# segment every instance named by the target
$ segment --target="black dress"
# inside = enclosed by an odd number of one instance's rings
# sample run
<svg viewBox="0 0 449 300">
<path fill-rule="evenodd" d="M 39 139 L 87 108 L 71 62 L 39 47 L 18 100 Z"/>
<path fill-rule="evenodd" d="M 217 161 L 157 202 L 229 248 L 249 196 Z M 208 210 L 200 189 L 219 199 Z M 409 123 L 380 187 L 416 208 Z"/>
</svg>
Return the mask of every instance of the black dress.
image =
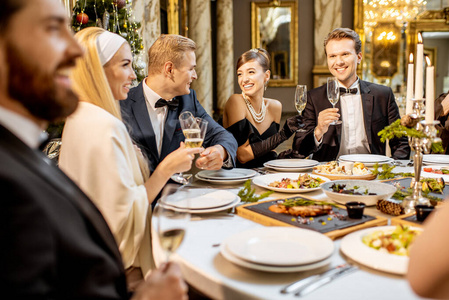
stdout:
<svg viewBox="0 0 449 300">
<path fill-rule="evenodd" d="M 235 137 L 239 146 L 243 145 L 248 139 L 250 144 L 256 143 L 264 140 L 270 137 L 278 132 L 280 127 L 279 123 L 273 121 L 270 125 L 266 131 L 260 134 L 256 127 L 246 118 L 235 123 L 226 129 Z M 247 162 L 248 163 L 243 164 L 236 160 L 236 166 L 240 168 L 249 168 L 262 167 L 265 162 L 272 160 L 277 158 L 277 155 L 273 148 L 273 150 L 264 155 L 260 157 L 256 157 L 252 160 Z"/>
</svg>

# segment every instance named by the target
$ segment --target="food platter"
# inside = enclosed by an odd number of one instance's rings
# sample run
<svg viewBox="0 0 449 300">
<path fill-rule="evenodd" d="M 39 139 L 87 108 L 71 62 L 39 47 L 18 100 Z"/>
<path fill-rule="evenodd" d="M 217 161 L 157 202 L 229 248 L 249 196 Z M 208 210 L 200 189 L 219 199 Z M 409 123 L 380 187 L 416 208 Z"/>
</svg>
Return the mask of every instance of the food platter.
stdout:
<svg viewBox="0 0 449 300">
<path fill-rule="evenodd" d="M 359 175 L 355 175 L 335 174 L 328 174 L 320 172 L 316 170 L 313 170 L 312 174 L 318 175 L 321 176 L 326 177 L 331 180 L 374 180 L 377 176 L 371 173 L 371 174 Z"/>
<path fill-rule="evenodd" d="M 288 178 L 296 180 L 300 176 L 307 173 L 277 173 L 275 174 L 268 174 L 260 176 L 253 178 L 253 183 L 256 185 L 266 189 L 272 190 L 277 192 L 290 193 L 305 193 L 315 191 L 320 189 L 322 187 L 293 189 L 294 188 L 283 188 L 268 186 L 275 181 L 280 181 L 285 178 Z M 325 182 L 329 181 L 329 179 L 325 177 L 314 175 L 309 175 L 314 178 L 319 178 Z"/>
<path fill-rule="evenodd" d="M 369 247 L 362 242 L 362 238 L 367 235 L 379 230 L 391 231 L 395 229 L 395 226 L 384 226 L 380 227 L 375 227 L 357 231 L 345 236 L 342 240 L 341 245 L 341 251 L 350 258 L 357 262 L 369 267 L 377 270 L 395 274 L 404 275 L 407 273 L 409 258 L 406 256 L 400 256 L 379 251 Z M 419 228 L 413 227 L 414 230 L 420 230 Z"/>
<path fill-rule="evenodd" d="M 371 181 L 357 180 L 340 180 L 324 183 L 321 186 L 326 195 L 335 202 L 343 204 L 353 201 L 362 202 L 369 206 L 376 205 L 377 201 L 390 198 L 396 191 L 398 189 L 396 187 L 390 184 L 378 182 Z M 332 191 L 332 187 L 334 184 L 339 185 L 346 185 L 346 188 L 351 189 L 349 188 L 359 187 L 358 191 L 363 191 L 367 189 L 369 193 L 374 193 L 377 195 L 357 195 L 340 193 Z"/>
</svg>

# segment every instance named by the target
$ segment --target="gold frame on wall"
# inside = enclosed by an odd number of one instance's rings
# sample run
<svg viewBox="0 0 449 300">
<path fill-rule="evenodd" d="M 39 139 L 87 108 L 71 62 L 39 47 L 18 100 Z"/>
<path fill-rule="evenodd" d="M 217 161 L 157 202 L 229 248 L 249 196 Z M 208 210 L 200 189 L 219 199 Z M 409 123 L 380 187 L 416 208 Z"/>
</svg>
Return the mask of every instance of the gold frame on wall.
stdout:
<svg viewBox="0 0 449 300">
<path fill-rule="evenodd" d="M 288 65 L 284 66 L 284 69 L 288 71 L 289 77 L 285 79 L 279 79 L 271 78 L 269 82 L 269 86 L 281 87 L 296 86 L 298 75 L 298 52 L 297 48 L 298 42 L 298 34 L 297 1 L 283 1 L 278 6 L 267 2 L 251 2 L 251 28 L 252 48 L 257 48 L 261 47 L 260 34 L 260 28 L 258 18 L 260 8 L 279 7 L 285 7 L 290 8 L 291 12 L 290 31 L 290 36 L 289 40 L 290 46 L 290 57 Z M 285 53 L 270 53 L 274 58 L 277 54 L 280 57 L 285 57 Z M 272 61 L 272 69 L 276 67 L 277 65 L 276 61 Z"/>
</svg>

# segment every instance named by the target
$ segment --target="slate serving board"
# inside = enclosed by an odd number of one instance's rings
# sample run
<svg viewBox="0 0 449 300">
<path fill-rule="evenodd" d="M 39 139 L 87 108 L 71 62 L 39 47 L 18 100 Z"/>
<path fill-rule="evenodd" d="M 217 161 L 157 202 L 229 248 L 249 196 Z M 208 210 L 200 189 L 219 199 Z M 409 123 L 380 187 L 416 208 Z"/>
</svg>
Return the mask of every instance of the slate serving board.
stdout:
<svg viewBox="0 0 449 300">
<path fill-rule="evenodd" d="M 317 231 L 324 234 L 333 239 L 363 228 L 383 225 L 387 225 L 387 218 L 365 215 L 360 219 L 351 219 L 347 217 L 347 210 L 342 206 L 332 208 L 334 212 L 342 216 L 341 218 L 333 217 L 332 220 L 329 220 L 330 215 L 325 215 L 313 217 L 313 221 L 308 224 L 303 224 L 298 221 L 296 217 L 286 214 L 273 212 L 269 210 L 269 206 L 276 204 L 285 199 L 279 199 L 275 200 L 272 200 L 248 204 L 237 207 L 237 214 L 260 224 L 268 226 L 293 226 Z M 296 198 L 308 199 L 305 197 L 292 197 L 286 199 L 298 199 Z"/>
</svg>

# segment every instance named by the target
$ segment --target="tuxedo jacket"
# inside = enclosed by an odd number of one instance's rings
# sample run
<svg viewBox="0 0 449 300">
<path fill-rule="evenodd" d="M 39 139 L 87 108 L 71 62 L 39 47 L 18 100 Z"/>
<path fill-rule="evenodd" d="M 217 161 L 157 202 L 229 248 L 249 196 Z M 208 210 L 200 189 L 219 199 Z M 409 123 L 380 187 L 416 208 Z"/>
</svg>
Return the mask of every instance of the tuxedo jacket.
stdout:
<svg viewBox="0 0 449 300">
<path fill-rule="evenodd" d="M 0 288 L 2 296 L 6 299 L 127 299 L 126 280 L 120 254 L 112 234 L 99 211 L 81 190 L 58 168 L 39 151 L 31 149 L 4 127 L 0 125 L 0 250 Z"/>
<path fill-rule="evenodd" d="M 153 171 L 162 160 L 170 153 L 179 148 L 180 142 L 185 140 L 178 118 L 183 111 L 189 111 L 196 117 L 204 119 L 208 122 L 207 130 L 205 139 L 203 143 L 203 147 L 207 147 L 219 144 L 225 148 L 230 156 L 234 166 L 237 148 L 237 143 L 233 135 L 226 130 L 211 118 L 197 100 L 195 90 L 190 90 L 190 95 L 177 96 L 179 103 L 177 110 L 168 110 L 164 130 L 161 154 L 158 153 L 154 130 L 149 115 L 143 89 L 143 81 L 139 85 L 131 90 L 128 95 L 128 99 L 120 102 L 123 120 L 128 127 L 131 136 L 135 142 L 139 145 L 150 161 L 150 170 Z"/>
<path fill-rule="evenodd" d="M 330 125 L 328 130 L 323 137 L 322 142 L 317 148 L 314 139 L 314 130 L 317 125 L 319 112 L 332 106 L 327 97 L 327 86 L 323 85 L 308 92 L 307 104 L 303 114 L 303 118 L 306 132 L 303 133 L 299 132 L 295 135 L 292 148 L 301 154 L 307 156 L 313 153 L 313 159 L 320 161 L 331 161 L 336 159 L 340 149 L 341 135 L 342 125 Z M 385 143 L 382 143 L 378 134 L 383 128 L 400 118 L 399 111 L 391 88 L 361 80 L 360 81 L 360 92 L 362 100 L 363 118 L 366 133 L 371 153 L 376 154 L 385 155 Z M 398 159 L 408 159 L 410 153 L 410 149 L 407 138 L 405 137 L 398 139 L 392 139 L 389 143 L 391 150 L 392 157 Z M 335 107 L 341 109 L 340 102 L 338 102 Z"/>
</svg>

